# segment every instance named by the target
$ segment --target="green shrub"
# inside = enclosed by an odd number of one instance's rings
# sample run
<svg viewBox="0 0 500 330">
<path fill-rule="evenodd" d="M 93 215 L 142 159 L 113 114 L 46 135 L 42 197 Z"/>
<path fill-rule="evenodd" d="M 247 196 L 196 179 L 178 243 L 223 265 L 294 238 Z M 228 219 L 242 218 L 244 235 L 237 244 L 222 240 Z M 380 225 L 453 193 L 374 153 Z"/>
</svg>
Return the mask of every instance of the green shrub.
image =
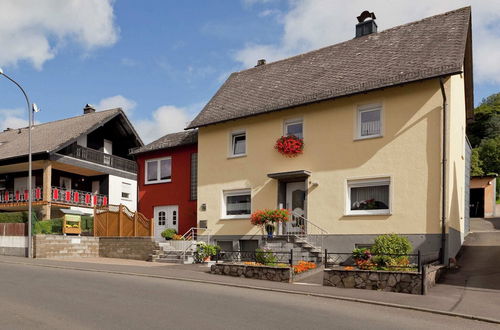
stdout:
<svg viewBox="0 0 500 330">
<path fill-rule="evenodd" d="M 0 223 L 24 223 L 28 222 L 28 214 L 27 210 L 22 212 L 4 212 L 0 213 Z M 37 217 L 35 212 L 32 212 L 32 223 L 38 221 Z"/>
<path fill-rule="evenodd" d="M 275 264 L 277 263 L 277 259 L 273 252 L 270 250 L 261 249 L 257 249 L 256 248 L 255 253 L 256 262 L 260 263 L 264 265 Z"/>
<path fill-rule="evenodd" d="M 403 256 L 387 256 L 390 255 L 406 255 L 412 252 L 413 248 L 410 242 L 407 237 L 401 236 L 394 234 L 385 234 L 377 237 L 374 244 L 371 249 L 371 251 L 374 255 L 373 260 L 377 265 L 381 267 L 390 266 L 394 266 L 407 263 L 408 258 Z"/>
<path fill-rule="evenodd" d="M 34 223 L 34 227 L 33 232 L 35 234 L 51 234 L 52 232 L 52 222 L 49 220 L 45 221 L 38 221 Z"/>
<path fill-rule="evenodd" d="M 203 242 L 199 242 L 197 245 L 196 251 L 194 256 L 195 260 L 195 262 L 199 263 L 203 262 L 206 258 L 217 255 L 220 251 L 221 250 L 220 246 L 207 244 Z"/>
<path fill-rule="evenodd" d="M 82 231 L 86 231 L 91 232 L 93 229 L 93 216 L 82 216 Z"/>
<path fill-rule="evenodd" d="M 170 240 L 174 237 L 173 236 L 177 234 L 177 231 L 175 229 L 167 228 L 169 229 L 165 229 L 161 234 L 162 238 L 163 236 L 166 240 Z"/>
<path fill-rule="evenodd" d="M 56 218 L 49 220 L 51 222 L 52 228 L 52 233 L 55 234 L 62 234 L 62 229 L 63 219 L 61 218 Z"/>
</svg>

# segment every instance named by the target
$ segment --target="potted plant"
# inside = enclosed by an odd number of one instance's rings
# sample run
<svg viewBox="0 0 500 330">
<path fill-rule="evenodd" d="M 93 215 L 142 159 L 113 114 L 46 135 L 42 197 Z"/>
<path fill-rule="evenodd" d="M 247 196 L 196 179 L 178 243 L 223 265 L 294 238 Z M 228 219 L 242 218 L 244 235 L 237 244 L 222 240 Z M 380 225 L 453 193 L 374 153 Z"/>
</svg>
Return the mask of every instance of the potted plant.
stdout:
<svg viewBox="0 0 500 330">
<path fill-rule="evenodd" d="M 251 223 L 254 225 L 263 227 L 266 231 L 269 238 L 272 238 L 275 228 L 275 224 L 279 224 L 279 223 L 288 221 L 290 217 L 290 211 L 286 209 L 273 209 L 275 210 L 268 209 L 263 210 L 259 210 L 252 213 L 251 218 Z"/>
<path fill-rule="evenodd" d="M 176 233 L 178 232 L 174 229 L 169 228 L 162 231 L 161 236 L 165 238 L 165 240 L 169 240 L 173 239 L 174 235 L 178 234 Z"/>
<path fill-rule="evenodd" d="M 294 135 L 289 135 L 287 136 L 282 136 L 277 140 L 275 145 L 275 149 L 282 154 L 288 157 L 295 157 L 303 152 L 304 144 L 303 139 L 299 138 Z"/>
<path fill-rule="evenodd" d="M 217 245 L 211 245 L 204 242 L 199 242 L 197 244 L 195 256 L 195 261 L 198 263 L 207 262 L 211 260 L 211 257 L 216 255 L 220 252 L 221 248 Z"/>
</svg>

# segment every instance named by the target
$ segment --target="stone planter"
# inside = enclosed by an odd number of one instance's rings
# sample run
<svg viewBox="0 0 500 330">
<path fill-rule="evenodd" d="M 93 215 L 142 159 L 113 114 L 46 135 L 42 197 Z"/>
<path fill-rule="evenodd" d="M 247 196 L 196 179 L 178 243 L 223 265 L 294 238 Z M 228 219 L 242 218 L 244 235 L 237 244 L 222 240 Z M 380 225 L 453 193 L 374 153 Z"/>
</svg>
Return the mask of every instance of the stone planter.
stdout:
<svg viewBox="0 0 500 330">
<path fill-rule="evenodd" d="M 228 263 L 220 264 L 215 264 L 211 266 L 211 273 L 213 274 L 230 276 L 251 278 L 256 279 L 273 281 L 291 283 L 293 276 L 293 271 L 290 267 L 261 266 L 238 264 Z"/>
<path fill-rule="evenodd" d="M 332 268 L 332 269 L 324 269 L 323 285 L 328 286 L 332 286 L 342 288 L 350 288 L 376 290 L 391 292 L 397 292 L 413 294 L 422 294 L 422 274 L 414 272 L 382 271 L 364 270 L 349 270 Z"/>
</svg>

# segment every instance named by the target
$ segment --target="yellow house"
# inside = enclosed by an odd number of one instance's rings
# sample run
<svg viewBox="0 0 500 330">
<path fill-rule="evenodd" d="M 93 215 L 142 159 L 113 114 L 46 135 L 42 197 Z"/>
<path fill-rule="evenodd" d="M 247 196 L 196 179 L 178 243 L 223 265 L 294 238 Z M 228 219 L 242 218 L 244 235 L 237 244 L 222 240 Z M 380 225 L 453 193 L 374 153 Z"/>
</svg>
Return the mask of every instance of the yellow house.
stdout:
<svg viewBox="0 0 500 330">
<path fill-rule="evenodd" d="M 442 259 L 455 256 L 462 243 L 468 214 L 466 202 L 469 146 L 465 134 L 467 120 L 472 118 L 473 99 L 471 31 L 471 8 L 467 7 L 379 32 L 374 19 L 359 16 L 355 39 L 268 64 L 261 59 L 256 67 L 232 74 L 187 128 L 199 128 L 198 209 L 198 223 L 220 244 L 242 249 L 261 244 L 265 237 L 263 229 L 252 225 L 249 220 L 252 212 L 263 209 L 287 208 L 294 212 L 293 220 L 276 230 L 278 235 L 304 235 L 319 247 L 338 252 L 349 252 L 357 246 L 371 244 L 377 235 L 387 233 L 403 234 L 410 238 L 415 248 L 425 252 L 442 251 Z M 303 139 L 303 153 L 294 157 L 287 157 L 274 148 L 279 137 L 293 135 Z"/>
</svg>

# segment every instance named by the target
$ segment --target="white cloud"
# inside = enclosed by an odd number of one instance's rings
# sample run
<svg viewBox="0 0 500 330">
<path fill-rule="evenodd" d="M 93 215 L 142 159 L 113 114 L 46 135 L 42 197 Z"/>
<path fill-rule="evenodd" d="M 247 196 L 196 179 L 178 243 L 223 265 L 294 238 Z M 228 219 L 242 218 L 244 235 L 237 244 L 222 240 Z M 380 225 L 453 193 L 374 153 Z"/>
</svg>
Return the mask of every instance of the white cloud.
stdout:
<svg viewBox="0 0 500 330">
<path fill-rule="evenodd" d="M 104 110 L 116 108 L 120 107 L 128 115 L 126 116 L 131 116 L 135 107 L 137 106 L 137 103 L 133 100 L 127 98 L 121 95 L 117 95 L 102 99 L 96 106 L 95 105 L 96 110 Z"/>
<path fill-rule="evenodd" d="M 164 105 L 155 110 L 152 114 L 152 118 L 139 120 L 133 122 L 145 144 L 149 143 L 158 138 L 167 134 L 182 131 L 187 125 L 191 119 L 188 109 L 178 107 L 171 105 Z"/>
<path fill-rule="evenodd" d="M 22 0 L 1 0 L 0 5 L 0 44 L 2 48 L 0 55 L 0 66 L 15 65 L 22 60 L 31 62 L 35 68 L 40 69 L 46 61 L 54 58 L 59 48 L 63 47 L 67 42 L 74 42 L 82 46 L 85 51 L 89 51 L 97 47 L 108 46 L 114 44 L 118 37 L 118 29 L 114 22 L 113 0 L 46 0 L 42 1 Z"/>
<path fill-rule="evenodd" d="M 471 5 L 473 14 L 474 72 L 476 81 L 500 82 L 500 23 L 500 1 L 492 0 L 422 0 L 417 3 L 413 1 L 397 1 L 373 0 L 368 3 L 363 0 L 352 0 L 348 2 L 339 0 L 289 0 L 291 10 L 279 21 L 283 26 L 284 31 L 279 44 L 248 44 L 242 49 L 235 53 L 235 59 L 248 68 L 254 66 L 259 58 L 266 58 L 269 62 L 350 39 L 354 37 L 354 27 L 357 22 L 356 18 L 365 8 L 376 13 L 379 30 L 381 30 L 465 6 Z M 248 0 L 245 4 L 252 4 L 259 1 Z"/>
<path fill-rule="evenodd" d="M 12 129 L 26 127 L 28 126 L 27 111 L 26 109 L 0 109 L 0 132 L 8 128 L 14 128 Z"/>
</svg>

